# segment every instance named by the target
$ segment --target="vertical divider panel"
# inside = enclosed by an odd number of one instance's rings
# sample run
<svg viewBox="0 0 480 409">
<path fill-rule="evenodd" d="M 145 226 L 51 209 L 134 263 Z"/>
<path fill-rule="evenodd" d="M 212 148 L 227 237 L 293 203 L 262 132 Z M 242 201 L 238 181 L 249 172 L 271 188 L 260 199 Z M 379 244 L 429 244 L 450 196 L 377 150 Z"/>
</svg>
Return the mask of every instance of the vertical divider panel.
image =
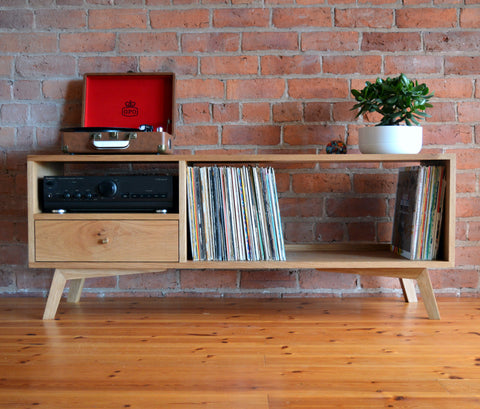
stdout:
<svg viewBox="0 0 480 409">
<path fill-rule="evenodd" d="M 179 198 L 179 262 L 187 262 L 187 201 L 186 182 L 187 172 L 186 174 L 187 165 L 186 161 L 181 160 L 178 162 L 179 170 L 179 188 L 178 192 Z"/>
</svg>

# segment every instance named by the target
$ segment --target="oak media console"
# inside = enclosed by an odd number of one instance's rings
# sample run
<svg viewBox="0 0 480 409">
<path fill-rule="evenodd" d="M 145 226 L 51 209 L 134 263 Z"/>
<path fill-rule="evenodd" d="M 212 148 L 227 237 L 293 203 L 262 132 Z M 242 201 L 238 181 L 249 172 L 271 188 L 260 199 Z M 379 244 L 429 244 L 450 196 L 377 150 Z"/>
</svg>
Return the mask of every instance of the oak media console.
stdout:
<svg viewBox="0 0 480 409">
<path fill-rule="evenodd" d="M 67 281 L 71 282 L 67 301 L 79 302 L 85 278 L 111 276 L 179 269 L 313 269 L 324 271 L 399 278 L 407 302 L 417 302 L 415 284 L 417 283 L 429 317 L 437 320 L 440 316 L 427 269 L 453 268 L 455 248 L 455 156 L 447 154 L 393 155 L 371 155 L 359 154 L 337 155 L 292 154 L 258 155 L 119 155 L 30 155 L 27 161 L 28 183 L 28 240 L 29 266 L 33 268 L 55 268 L 43 319 L 54 318 Z M 388 164 L 389 168 L 420 164 L 442 164 L 446 167 L 447 183 L 440 256 L 436 261 L 407 260 L 391 252 L 387 243 L 357 244 L 353 243 L 331 244 L 286 244 L 286 261 L 191 261 L 188 254 L 186 171 L 189 165 L 232 164 L 254 164 L 294 168 L 308 166 L 315 170 L 330 167 L 376 164 Z M 102 170 L 142 172 L 153 167 L 172 172 L 178 176 L 178 211 L 166 214 L 146 213 L 72 213 L 58 214 L 42 212 L 39 185 L 44 176 L 59 176 L 97 167 Z"/>
</svg>

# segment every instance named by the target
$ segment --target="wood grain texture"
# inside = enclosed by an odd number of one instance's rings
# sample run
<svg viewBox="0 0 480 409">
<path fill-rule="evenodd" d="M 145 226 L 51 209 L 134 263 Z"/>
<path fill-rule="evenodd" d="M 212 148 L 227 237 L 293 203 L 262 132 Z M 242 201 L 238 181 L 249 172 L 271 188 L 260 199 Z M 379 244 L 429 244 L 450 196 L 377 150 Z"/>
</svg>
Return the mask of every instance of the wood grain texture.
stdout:
<svg viewBox="0 0 480 409">
<path fill-rule="evenodd" d="M 87 299 L 78 304 L 62 304 L 55 321 L 40 321 L 45 300 L 28 298 L 2 298 L 0 304 L 0 408 L 51 408 L 185 408 L 298 409 L 339 408 L 406 408 L 467 409 L 480 407 L 480 299 L 439 299 L 443 321 L 427 321 L 423 304 L 408 304 L 399 299 L 379 298 L 345 299 L 183 299 Z"/>
<path fill-rule="evenodd" d="M 110 220 L 82 219 L 80 220 L 67 220 L 49 221 L 39 220 L 35 222 L 35 256 L 38 261 L 73 261 L 120 262 L 145 261 L 149 262 L 178 261 L 178 222 L 171 220 Z"/>
</svg>

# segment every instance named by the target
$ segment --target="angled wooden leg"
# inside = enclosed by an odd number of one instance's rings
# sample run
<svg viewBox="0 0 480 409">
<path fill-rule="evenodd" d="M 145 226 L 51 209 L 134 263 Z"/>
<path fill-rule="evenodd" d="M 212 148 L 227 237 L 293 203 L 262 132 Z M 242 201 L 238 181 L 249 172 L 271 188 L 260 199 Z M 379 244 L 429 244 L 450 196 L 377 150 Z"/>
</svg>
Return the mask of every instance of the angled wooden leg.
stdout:
<svg viewBox="0 0 480 409">
<path fill-rule="evenodd" d="M 80 278 L 78 279 L 74 279 L 70 280 L 70 286 L 68 295 L 67 300 L 69 302 L 78 303 L 82 292 L 85 280 L 84 278 Z"/>
<path fill-rule="evenodd" d="M 50 320 L 55 318 L 55 315 L 65 287 L 66 279 L 61 270 L 56 269 L 54 273 L 53 279 L 51 285 L 43 317 L 44 320 Z"/>
<path fill-rule="evenodd" d="M 427 311 L 428 315 L 430 319 L 440 319 L 440 315 L 438 307 L 429 275 L 427 270 L 425 268 L 420 274 L 417 278 L 417 283 Z"/>
<path fill-rule="evenodd" d="M 400 278 L 400 283 L 403 291 L 404 297 L 406 302 L 416 302 L 418 301 L 417 297 L 415 284 L 415 280 L 412 279 L 408 279 Z"/>
</svg>

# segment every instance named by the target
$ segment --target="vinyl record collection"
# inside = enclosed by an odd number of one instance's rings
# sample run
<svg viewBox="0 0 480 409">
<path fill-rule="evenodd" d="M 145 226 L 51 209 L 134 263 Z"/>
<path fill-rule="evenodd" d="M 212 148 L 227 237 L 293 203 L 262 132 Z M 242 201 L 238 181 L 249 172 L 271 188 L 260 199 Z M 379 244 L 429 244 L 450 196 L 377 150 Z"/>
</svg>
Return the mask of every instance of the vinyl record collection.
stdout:
<svg viewBox="0 0 480 409">
<path fill-rule="evenodd" d="M 391 247 L 394 252 L 412 260 L 433 260 L 437 258 L 439 247 L 446 188 L 445 166 L 415 166 L 400 169 L 398 178 L 394 221 Z"/>
<path fill-rule="evenodd" d="M 268 167 L 253 167 L 249 166 L 237 167 L 194 167 L 187 167 L 187 196 L 189 229 L 192 257 L 194 261 L 214 260 L 239 261 L 285 260 L 285 249 L 276 188 L 274 168 Z"/>
</svg>

